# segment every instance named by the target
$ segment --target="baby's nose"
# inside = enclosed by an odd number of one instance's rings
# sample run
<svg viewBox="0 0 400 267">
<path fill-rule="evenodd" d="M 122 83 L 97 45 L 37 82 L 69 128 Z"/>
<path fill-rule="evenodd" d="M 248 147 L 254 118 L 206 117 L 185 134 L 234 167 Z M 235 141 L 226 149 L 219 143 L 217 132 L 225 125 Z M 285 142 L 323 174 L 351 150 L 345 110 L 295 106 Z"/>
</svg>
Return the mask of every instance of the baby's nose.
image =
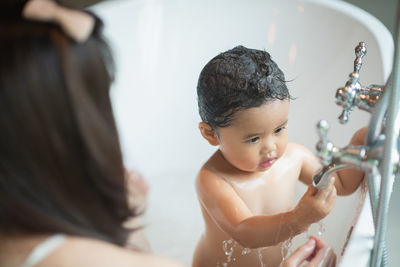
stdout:
<svg viewBox="0 0 400 267">
<path fill-rule="evenodd" d="M 266 140 L 263 145 L 261 152 L 262 155 L 265 155 L 270 153 L 276 149 L 276 145 L 274 141 L 270 139 L 271 140 Z"/>
</svg>

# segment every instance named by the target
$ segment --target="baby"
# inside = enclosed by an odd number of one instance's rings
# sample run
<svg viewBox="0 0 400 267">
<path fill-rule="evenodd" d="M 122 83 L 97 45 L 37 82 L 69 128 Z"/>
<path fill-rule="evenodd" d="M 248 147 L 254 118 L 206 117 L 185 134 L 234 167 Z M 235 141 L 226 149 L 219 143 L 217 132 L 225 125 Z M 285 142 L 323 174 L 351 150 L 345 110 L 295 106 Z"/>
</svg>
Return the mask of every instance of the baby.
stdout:
<svg viewBox="0 0 400 267">
<path fill-rule="evenodd" d="M 343 170 L 332 178 L 326 189 L 318 191 L 311 186 L 313 175 L 322 167 L 317 158 L 306 148 L 300 145 L 288 142 L 288 118 L 290 95 L 287 88 L 284 75 L 267 52 L 238 46 L 213 58 L 204 68 L 200 75 L 197 88 L 199 112 L 202 120 L 198 126 L 202 135 L 210 144 L 219 148 L 202 167 L 196 180 L 196 187 L 205 223 L 205 231 L 195 251 L 193 262 L 193 267 L 230 266 L 241 266 L 245 267 L 260 266 L 260 257 L 267 266 L 278 266 L 282 260 L 282 242 L 306 230 L 310 225 L 322 219 L 331 211 L 336 199 L 336 191 L 340 195 L 350 194 L 356 190 L 363 178 L 363 173 L 355 170 Z M 293 208 L 295 186 L 298 180 L 310 186 L 297 205 Z M 365 128 L 355 134 L 351 141 L 351 145 L 362 145 L 365 134 Z M 256 250 L 249 249 L 264 248 Z"/>
</svg>

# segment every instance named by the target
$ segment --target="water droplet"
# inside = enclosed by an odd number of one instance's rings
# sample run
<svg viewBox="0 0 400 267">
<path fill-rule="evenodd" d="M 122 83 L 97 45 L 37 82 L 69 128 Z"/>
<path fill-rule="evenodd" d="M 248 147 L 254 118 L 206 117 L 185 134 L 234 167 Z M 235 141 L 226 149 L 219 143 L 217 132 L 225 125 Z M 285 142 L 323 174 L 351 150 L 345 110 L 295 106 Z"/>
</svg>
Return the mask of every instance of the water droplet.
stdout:
<svg viewBox="0 0 400 267">
<path fill-rule="evenodd" d="M 260 264 L 261 267 L 266 267 L 266 263 L 265 265 L 263 261 L 262 248 L 258 248 L 257 251 L 258 251 L 258 255 L 260 262 L 261 266 Z"/>
<path fill-rule="evenodd" d="M 224 267 L 225 267 L 225 263 L 227 267 L 227 263 L 231 262 L 231 258 L 234 250 L 235 242 L 234 243 L 232 239 L 228 239 L 230 240 L 226 240 L 222 241 L 222 245 L 224 253 L 227 257 L 227 261 L 228 262 L 224 263 Z"/>
<path fill-rule="evenodd" d="M 248 248 L 244 248 L 241 253 L 242 255 L 246 255 L 250 253 L 251 251 L 252 250 Z"/>
<path fill-rule="evenodd" d="M 318 237 L 322 237 L 326 230 L 325 228 L 325 224 L 321 221 L 319 221 L 318 224 L 319 228 L 317 233 L 318 235 Z"/>
<path fill-rule="evenodd" d="M 281 247 L 281 251 L 282 261 L 283 262 L 290 253 L 290 252 L 292 245 L 292 238 L 289 238 L 289 239 L 283 242 Z"/>
</svg>

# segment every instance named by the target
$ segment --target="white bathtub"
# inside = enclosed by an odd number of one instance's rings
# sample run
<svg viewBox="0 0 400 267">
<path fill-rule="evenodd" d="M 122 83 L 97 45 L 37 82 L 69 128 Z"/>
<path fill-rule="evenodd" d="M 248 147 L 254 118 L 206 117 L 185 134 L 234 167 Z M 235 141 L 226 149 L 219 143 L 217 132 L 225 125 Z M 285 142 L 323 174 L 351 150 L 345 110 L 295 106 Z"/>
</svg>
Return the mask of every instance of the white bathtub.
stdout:
<svg viewBox="0 0 400 267">
<path fill-rule="evenodd" d="M 214 56 L 239 44 L 268 51 L 284 72 L 288 80 L 295 80 L 287 85 L 296 99 L 291 106 L 289 136 L 291 140 L 305 145 L 313 150 L 318 139 L 315 128 L 318 119 L 326 119 L 331 125 L 329 137 L 336 145 L 345 146 L 354 131 L 368 123 L 369 114 L 358 110 L 354 111 L 348 124 L 342 127 L 336 119 L 342 110 L 334 104 L 334 95 L 337 88 L 343 86 L 353 68 L 354 48 L 360 40 L 366 42 L 368 51 L 360 75 L 362 84 L 383 84 L 390 72 L 393 47 L 391 36 L 386 28 L 372 16 L 355 7 L 340 1 L 317 0 L 291 1 L 175 0 L 132 0 L 118 1 L 114 0 L 97 5 L 93 9 L 105 19 L 107 34 L 112 44 L 116 58 L 118 75 L 113 93 L 113 99 L 126 165 L 140 170 L 147 178 L 151 186 L 149 206 L 146 215 L 146 232 L 154 252 L 168 255 L 190 266 L 193 249 L 204 227 L 194 188 L 194 179 L 199 168 L 215 149 L 203 140 L 198 131 L 197 126 L 200 119 L 197 111 L 196 92 L 197 78 L 202 67 Z M 333 211 L 325 220 L 326 231 L 323 236 L 334 248 L 339 257 L 341 266 L 366 266 L 372 242 L 373 231 L 368 201 L 364 202 L 360 190 L 349 197 L 340 197 Z M 343 257 L 342 252 L 349 230 L 355 222 L 363 205 L 364 209 Z M 306 187 L 299 185 L 298 195 L 304 193 Z"/>
</svg>

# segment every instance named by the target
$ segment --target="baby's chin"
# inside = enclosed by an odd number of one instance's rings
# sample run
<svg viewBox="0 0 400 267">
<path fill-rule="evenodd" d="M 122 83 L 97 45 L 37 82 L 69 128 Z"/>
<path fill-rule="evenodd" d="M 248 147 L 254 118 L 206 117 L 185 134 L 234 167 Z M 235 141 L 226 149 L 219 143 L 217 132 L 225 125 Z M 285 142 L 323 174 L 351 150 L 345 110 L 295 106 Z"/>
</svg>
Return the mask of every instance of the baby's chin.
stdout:
<svg viewBox="0 0 400 267">
<path fill-rule="evenodd" d="M 271 162 L 269 162 L 266 164 L 259 163 L 256 165 L 255 163 L 252 167 L 236 166 L 234 165 L 236 169 L 237 169 L 244 172 L 248 173 L 252 173 L 263 172 L 267 171 L 272 168 L 275 163 L 277 159 L 275 159 Z"/>
<path fill-rule="evenodd" d="M 264 168 L 259 167 L 257 171 L 258 172 L 265 172 L 271 169 L 272 166 L 268 167 L 262 167 Z"/>
<path fill-rule="evenodd" d="M 271 169 L 272 167 L 272 165 L 267 167 L 262 167 L 258 165 L 259 166 L 256 166 L 250 170 L 246 170 L 246 172 L 253 173 L 260 173 L 265 172 Z"/>
</svg>

